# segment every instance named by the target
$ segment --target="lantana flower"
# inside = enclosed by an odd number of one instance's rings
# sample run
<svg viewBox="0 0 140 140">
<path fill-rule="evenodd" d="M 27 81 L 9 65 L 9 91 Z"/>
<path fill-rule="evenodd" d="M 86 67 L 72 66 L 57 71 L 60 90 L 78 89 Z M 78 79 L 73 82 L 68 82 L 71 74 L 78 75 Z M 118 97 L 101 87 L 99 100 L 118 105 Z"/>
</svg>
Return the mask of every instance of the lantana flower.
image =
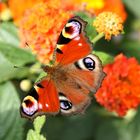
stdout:
<svg viewBox="0 0 140 140">
<path fill-rule="evenodd" d="M 24 14 L 24 12 L 28 9 L 32 7 L 36 4 L 43 1 L 44 0 L 25 0 L 27 1 L 23 0 L 8 0 L 8 5 L 11 11 L 12 15 L 13 18 L 15 23 L 18 25 L 21 19 Z"/>
<path fill-rule="evenodd" d="M 54 1 L 50 0 L 25 0 L 27 1 L 23 0 L 8 0 L 8 5 L 11 11 L 13 19 L 14 19 L 14 23 L 17 25 L 19 25 L 19 23 L 23 16 L 26 11 L 27 10 L 31 8 L 37 4 L 42 2 L 46 2 L 47 5 L 51 4 L 49 5 L 51 5 L 55 4 L 53 5 L 59 5 L 57 6 L 61 9 L 70 10 L 76 10 L 76 8 L 80 9 L 78 7 L 74 7 L 76 6 L 72 3 L 67 2 L 69 1 L 63 0 L 52 0 Z"/>
<path fill-rule="evenodd" d="M 120 34 L 123 30 L 123 22 L 121 18 L 121 17 L 114 13 L 110 12 L 104 12 L 100 14 L 96 17 L 96 18 L 93 23 L 93 26 L 97 29 L 95 30 L 99 33 L 103 33 L 105 35 L 105 39 L 110 40 L 112 35 L 116 36 Z"/>
<path fill-rule="evenodd" d="M 58 2 L 57 0 L 51 1 L 51 0 L 46 3 L 40 3 L 36 5 L 25 13 L 24 17 L 20 25 L 20 34 L 22 43 L 21 44 L 22 47 L 25 47 L 25 44 L 28 44 L 34 54 L 36 54 L 38 58 L 40 61 L 41 62 L 45 64 L 52 60 L 52 55 L 57 42 L 57 40 L 59 36 L 62 29 L 69 18 L 72 17 L 72 13 L 69 11 L 61 8 L 61 6 Z"/>
<path fill-rule="evenodd" d="M 116 57 L 114 63 L 106 65 L 104 68 L 104 71 L 107 75 L 104 80 L 101 87 L 97 92 L 95 95 L 97 102 L 98 102 L 110 111 L 114 111 L 118 113 L 119 116 L 124 116 L 127 112 L 130 109 L 137 108 L 140 103 L 140 66 L 137 61 L 134 57 L 128 58 L 122 54 L 121 54 L 117 56 Z"/>
</svg>

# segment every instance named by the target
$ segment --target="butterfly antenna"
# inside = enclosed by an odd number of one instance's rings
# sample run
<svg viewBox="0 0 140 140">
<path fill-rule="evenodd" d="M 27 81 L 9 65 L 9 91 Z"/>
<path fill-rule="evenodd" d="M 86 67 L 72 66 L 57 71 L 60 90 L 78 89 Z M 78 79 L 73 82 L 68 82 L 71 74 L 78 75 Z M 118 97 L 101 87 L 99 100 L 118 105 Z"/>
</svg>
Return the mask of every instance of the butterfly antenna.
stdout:
<svg viewBox="0 0 140 140">
<path fill-rule="evenodd" d="M 41 72 L 42 70 L 42 68 L 35 68 L 28 66 L 18 66 L 14 65 L 13 68 L 18 69 L 23 69 L 27 68 L 31 70 L 32 71 L 37 72 Z"/>
</svg>

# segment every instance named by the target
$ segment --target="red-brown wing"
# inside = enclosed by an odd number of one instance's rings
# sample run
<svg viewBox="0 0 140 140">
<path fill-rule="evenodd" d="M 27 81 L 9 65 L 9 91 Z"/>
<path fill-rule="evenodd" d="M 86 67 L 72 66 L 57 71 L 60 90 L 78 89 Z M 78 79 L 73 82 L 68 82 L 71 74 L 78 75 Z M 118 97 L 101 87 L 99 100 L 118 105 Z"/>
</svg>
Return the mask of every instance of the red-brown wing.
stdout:
<svg viewBox="0 0 140 140">
<path fill-rule="evenodd" d="M 61 111 L 62 113 L 66 114 L 79 113 L 84 112 L 84 111 L 89 104 L 90 102 L 90 98 L 89 93 L 91 92 L 95 93 L 100 86 L 103 79 L 105 75 L 102 68 L 101 62 L 98 58 L 97 56 L 90 54 L 74 63 L 75 64 L 71 64 L 63 66 L 63 70 L 67 70 L 67 78 L 65 81 L 59 82 L 57 84 L 57 90 L 65 97 L 61 98 L 66 100 L 64 101 L 72 105 L 68 108 L 70 109 L 65 110 L 64 105 L 60 105 Z"/>
<path fill-rule="evenodd" d="M 23 117 L 27 117 L 27 118 L 31 119 L 37 116 L 38 115 L 44 114 L 46 113 L 55 114 L 59 112 L 60 106 L 58 95 L 58 93 L 52 80 L 42 80 L 41 82 L 36 84 L 31 90 L 28 95 L 24 98 L 21 107 L 21 114 Z"/>
<path fill-rule="evenodd" d="M 79 18 L 79 17 L 75 17 L 70 19 L 63 29 L 58 40 L 55 53 L 56 57 L 56 64 L 60 64 L 59 63 L 63 65 L 69 64 L 74 62 L 81 58 L 82 58 L 90 53 L 92 49 L 91 50 L 91 45 L 88 40 L 85 36 L 84 29 L 85 31 L 86 22 Z"/>
</svg>

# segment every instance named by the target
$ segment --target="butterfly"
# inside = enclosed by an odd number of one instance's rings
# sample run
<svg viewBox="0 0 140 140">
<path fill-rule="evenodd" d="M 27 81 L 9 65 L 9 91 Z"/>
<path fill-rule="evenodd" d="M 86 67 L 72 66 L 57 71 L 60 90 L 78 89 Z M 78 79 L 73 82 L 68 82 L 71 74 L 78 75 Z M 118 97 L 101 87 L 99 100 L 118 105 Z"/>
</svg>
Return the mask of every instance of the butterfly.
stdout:
<svg viewBox="0 0 140 140">
<path fill-rule="evenodd" d="M 47 65 L 42 68 L 47 74 L 47 76 L 41 79 L 39 82 L 35 83 L 33 87 L 28 94 L 23 100 L 20 108 L 21 116 L 26 118 L 33 119 L 39 115 L 46 114 L 56 114 L 60 113 L 65 114 L 79 114 L 84 112 L 90 103 L 92 98 L 91 99 L 90 92 L 95 93 L 100 86 L 103 79 L 105 75 L 102 68 L 102 64 L 100 60 L 97 56 L 92 54 L 92 45 L 88 39 L 85 34 L 85 29 L 87 22 L 81 19 L 81 18 L 77 16 L 71 18 L 65 25 L 59 36 L 54 53 L 54 63 L 51 67 Z"/>
</svg>

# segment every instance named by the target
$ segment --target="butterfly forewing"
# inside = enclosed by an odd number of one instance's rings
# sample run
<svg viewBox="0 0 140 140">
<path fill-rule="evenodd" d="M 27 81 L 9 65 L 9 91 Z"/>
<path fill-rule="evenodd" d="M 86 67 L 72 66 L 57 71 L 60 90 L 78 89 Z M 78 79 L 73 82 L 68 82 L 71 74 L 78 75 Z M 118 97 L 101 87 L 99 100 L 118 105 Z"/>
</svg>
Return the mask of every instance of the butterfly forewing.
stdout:
<svg viewBox="0 0 140 140">
<path fill-rule="evenodd" d="M 56 50 L 56 64 L 60 63 L 62 65 L 66 65 L 72 63 L 77 60 L 85 56 L 90 53 L 92 49 L 91 50 L 91 45 L 88 41 L 88 40 L 85 36 L 84 32 L 86 24 L 87 23 L 78 17 L 73 17 L 75 18 L 70 19 L 63 29 L 58 40 Z"/>
</svg>

